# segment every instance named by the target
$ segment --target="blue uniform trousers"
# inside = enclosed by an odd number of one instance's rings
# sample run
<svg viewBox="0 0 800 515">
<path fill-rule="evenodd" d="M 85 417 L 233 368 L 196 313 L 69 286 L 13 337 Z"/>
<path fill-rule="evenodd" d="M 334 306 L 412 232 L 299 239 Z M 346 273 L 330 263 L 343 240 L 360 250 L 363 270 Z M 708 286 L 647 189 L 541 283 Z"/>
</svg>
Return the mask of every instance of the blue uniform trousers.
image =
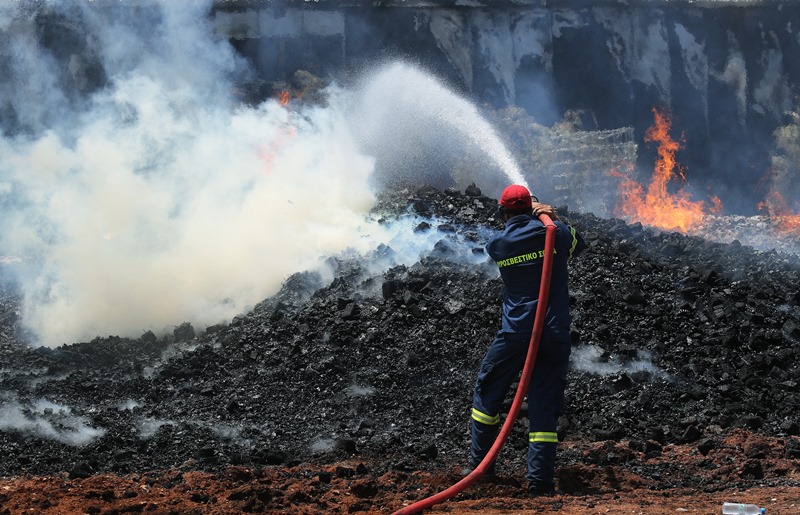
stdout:
<svg viewBox="0 0 800 515">
<path fill-rule="evenodd" d="M 564 397 L 571 347 L 569 342 L 553 341 L 542 337 L 527 394 L 530 427 L 527 466 L 528 486 L 546 491 L 554 489 L 554 477 L 558 419 L 563 411 Z M 471 467 L 475 468 L 486 455 L 494 442 L 500 426 L 499 411 L 512 382 L 516 380 L 523 367 L 530 340 L 521 335 L 499 331 L 491 345 L 482 363 L 474 388 L 471 431 L 472 442 L 470 455 Z M 493 463 L 489 471 L 494 469 Z"/>
</svg>

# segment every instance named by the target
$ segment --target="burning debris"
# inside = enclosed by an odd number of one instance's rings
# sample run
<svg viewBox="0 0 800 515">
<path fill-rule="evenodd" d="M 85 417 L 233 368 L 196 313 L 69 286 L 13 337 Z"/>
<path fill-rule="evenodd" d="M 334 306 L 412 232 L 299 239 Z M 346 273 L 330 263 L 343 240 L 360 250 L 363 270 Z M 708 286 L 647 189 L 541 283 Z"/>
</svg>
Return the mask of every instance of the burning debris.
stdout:
<svg viewBox="0 0 800 515">
<path fill-rule="evenodd" d="M 567 122 L 577 116 L 565 116 L 565 121 L 551 128 L 541 126 L 519 109 L 505 108 L 491 114 L 493 121 L 511 135 L 511 142 L 525 170 L 546 170 L 551 173 L 535 178 L 536 190 L 554 203 L 566 205 L 581 213 L 593 213 L 601 217 L 619 217 L 633 224 L 639 223 L 659 231 L 671 231 L 702 237 L 712 241 L 745 245 L 758 249 L 800 254 L 800 219 L 787 198 L 797 198 L 793 178 L 798 173 L 791 163 L 800 160 L 800 153 L 791 139 L 798 129 L 792 123 L 776 131 L 778 153 L 774 158 L 774 170 L 764 178 L 763 193 L 766 199 L 756 206 L 731 206 L 727 209 L 713 192 L 704 200 L 694 200 L 688 173 L 679 161 L 678 154 L 685 144 L 683 136 L 675 140 L 672 135 L 672 119 L 666 110 L 653 109 L 654 121 L 645 133 L 645 143 L 655 145 L 656 159 L 648 182 L 636 179 L 637 147 L 631 127 L 609 130 L 590 130 L 579 121 Z M 759 214 L 736 214 L 737 209 L 747 211 L 748 207 Z M 474 155 L 465 159 L 474 162 Z"/>
<path fill-rule="evenodd" d="M 684 233 L 690 233 L 698 230 L 704 219 L 706 207 L 703 202 L 693 201 L 685 190 L 681 189 L 674 193 L 669 192 L 669 184 L 675 177 L 686 183 L 686 178 L 676 159 L 676 154 L 680 147 L 680 143 L 672 139 L 669 133 L 671 121 L 667 114 L 654 109 L 655 123 L 644 135 L 645 142 L 656 142 L 658 155 L 652 180 L 646 189 L 632 179 L 625 179 L 620 186 L 620 199 L 615 214 L 632 222 L 640 222 L 645 225 L 667 230 L 677 230 Z M 716 198 L 714 210 L 718 212 L 721 206 Z"/>
<path fill-rule="evenodd" d="M 775 249 L 800 255 L 800 218 L 787 207 L 787 203 L 779 192 L 773 189 L 765 201 L 759 204 L 759 209 L 766 211 L 766 215 L 747 216 L 737 215 L 721 215 L 724 206 L 718 196 L 711 195 L 708 201 L 694 201 L 686 188 L 687 178 L 675 154 L 682 148 L 681 142 L 673 139 L 670 134 L 672 121 L 668 113 L 654 109 L 654 123 L 644 135 L 645 142 L 657 143 L 657 156 L 651 181 L 646 187 L 633 179 L 634 167 L 629 163 L 624 163 L 612 169 L 609 173 L 620 180 L 614 214 L 631 223 L 639 223 L 657 229 L 701 236 L 714 241 L 747 245 L 762 250 Z M 681 185 L 676 188 L 673 184 L 677 181 Z M 777 163 L 785 162 L 777 158 Z"/>
</svg>

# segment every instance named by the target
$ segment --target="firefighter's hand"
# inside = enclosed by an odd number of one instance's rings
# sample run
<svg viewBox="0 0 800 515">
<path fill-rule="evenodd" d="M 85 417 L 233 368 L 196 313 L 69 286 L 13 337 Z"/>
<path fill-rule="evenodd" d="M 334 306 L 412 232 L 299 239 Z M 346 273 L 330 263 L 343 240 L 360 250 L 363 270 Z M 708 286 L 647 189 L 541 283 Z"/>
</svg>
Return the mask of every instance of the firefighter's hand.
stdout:
<svg viewBox="0 0 800 515">
<path fill-rule="evenodd" d="M 541 203 L 535 202 L 532 205 L 533 213 L 536 218 L 540 214 L 544 214 L 548 216 L 554 220 L 558 220 L 555 208 L 549 205 Z"/>
</svg>

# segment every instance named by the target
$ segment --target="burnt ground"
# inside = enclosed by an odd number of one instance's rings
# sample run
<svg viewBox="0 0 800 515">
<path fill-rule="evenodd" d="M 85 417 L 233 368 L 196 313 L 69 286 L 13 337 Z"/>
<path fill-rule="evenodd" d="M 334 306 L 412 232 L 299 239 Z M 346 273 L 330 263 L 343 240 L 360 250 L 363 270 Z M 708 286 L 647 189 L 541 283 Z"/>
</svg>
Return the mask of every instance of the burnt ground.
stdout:
<svg viewBox="0 0 800 515">
<path fill-rule="evenodd" d="M 383 246 L 366 256 L 330 256 L 333 282 L 312 271 L 290 276 L 279 293 L 226 324 L 199 329 L 177 322 L 174 333 L 158 337 L 149 331 L 136 340 L 111 336 L 51 349 L 26 346 L 12 283 L 4 282 L 0 307 L 0 512 L 103 513 L 142 512 L 183 513 L 289 512 L 294 513 L 390 512 L 451 485 L 466 458 L 471 387 L 477 367 L 498 325 L 502 287 L 496 271 L 481 252 L 489 232 L 501 224 L 494 216 L 495 202 L 472 187 L 464 191 L 425 189 L 385 194 L 374 212 L 385 223 L 407 218 L 418 235 L 435 241 L 415 264 L 399 264 L 394 248 Z M 800 266 L 796 255 L 757 251 L 738 243 L 722 244 L 561 209 L 559 213 L 582 232 L 590 246 L 572 265 L 573 355 L 565 416 L 561 419 L 558 486 L 564 493 L 548 499 L 525 499 L 522 482 L 526 429 L 525 408 L 499 460 L 499 482 L 479 485 L 435 509 L 452 512 L 515 513 L 532 510 L 566 513 L 718 513 L 722 501 L 736 499 L 768 506 L 769 513 L 800 513 Z"/>
</svg>

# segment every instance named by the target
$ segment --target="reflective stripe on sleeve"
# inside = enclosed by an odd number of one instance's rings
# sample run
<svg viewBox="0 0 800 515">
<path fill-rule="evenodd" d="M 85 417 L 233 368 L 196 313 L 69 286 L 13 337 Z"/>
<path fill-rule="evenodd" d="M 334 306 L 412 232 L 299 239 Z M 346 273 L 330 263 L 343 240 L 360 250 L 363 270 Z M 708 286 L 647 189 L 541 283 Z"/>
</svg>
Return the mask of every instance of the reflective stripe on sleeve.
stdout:
<svg viewBox="0 0 800 515">
<path fill-rule="evenodd" d="M 578 241 L 576 234 L 576 230 L 572 227 L 570 227 L 570 232 L 572 236 L 572 244 L 569 253 L 568 259 L 572 259 L 574 251 L 577 247 Z"/>
<path fill-rule="evenodd" d="M 473 407 L 472 410 L 472 419 L 483 424 L 488 425 L 495 425 L 499 423 L 500 419 L 499 415 L 491 416 L 481 412 Z"/>
<path fill-rule="evenodd" d="M 553 443 L 558 443 L 558 438 L 557 433 L 553 432 L 529 432 L 529 442 L 532 443 L 536 442 Z"/>
</svg>

